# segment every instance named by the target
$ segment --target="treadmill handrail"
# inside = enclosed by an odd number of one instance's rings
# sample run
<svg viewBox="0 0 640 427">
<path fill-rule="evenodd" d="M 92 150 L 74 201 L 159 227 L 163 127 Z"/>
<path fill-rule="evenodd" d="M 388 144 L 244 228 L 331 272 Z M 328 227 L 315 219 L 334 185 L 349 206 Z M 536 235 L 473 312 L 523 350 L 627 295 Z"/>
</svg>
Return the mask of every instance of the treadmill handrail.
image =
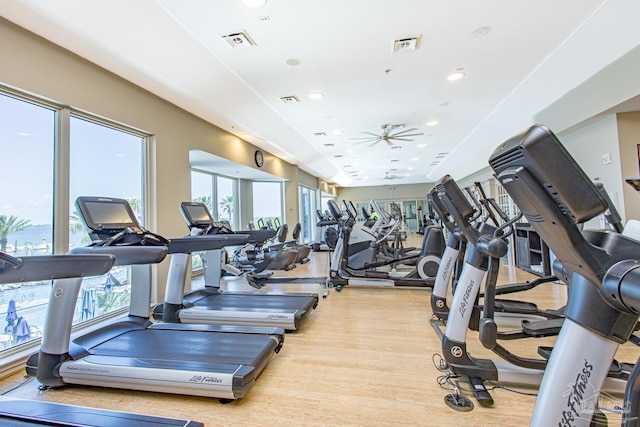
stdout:
<svg viewBox="0 0 640 427">
<path fill-rule="evenodd" d="M 0 283 L 9 283 L 39 281 L 88 276 L 98 276 L 106 273 L 113 267 L 116 258 L 111 254 L 93 255 L 49 255 L 22 257 L 12 257 L 4 253 L 0 252 L 0 261 L 8 262 L 14 260 L 19 260 L 19 263 L 14 263 L 8 268 L 2 268 L 0 263 Z"/>
</svg>

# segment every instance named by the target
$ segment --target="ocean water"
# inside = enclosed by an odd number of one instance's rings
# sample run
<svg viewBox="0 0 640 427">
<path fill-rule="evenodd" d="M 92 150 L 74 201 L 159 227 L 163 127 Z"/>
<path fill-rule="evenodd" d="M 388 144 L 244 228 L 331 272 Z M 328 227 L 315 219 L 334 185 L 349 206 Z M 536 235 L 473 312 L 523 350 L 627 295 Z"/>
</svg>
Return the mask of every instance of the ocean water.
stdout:
<svg viewBox="0 0 640 427">
<path fill-rule="evenodd" d="M 32 225 L 25 229 L 8 236 L 7 243 L 9 247 L 7 252 L 12 255 L 16 256 L 35 255 L 50 254 L 53 241 L 53 229 L 52 225 Z M 83 233 L 70 234 L 69 238 L 71 247 L 82 246 L 86 245 L 82 238 L 87 234 Z"/>
</svg>

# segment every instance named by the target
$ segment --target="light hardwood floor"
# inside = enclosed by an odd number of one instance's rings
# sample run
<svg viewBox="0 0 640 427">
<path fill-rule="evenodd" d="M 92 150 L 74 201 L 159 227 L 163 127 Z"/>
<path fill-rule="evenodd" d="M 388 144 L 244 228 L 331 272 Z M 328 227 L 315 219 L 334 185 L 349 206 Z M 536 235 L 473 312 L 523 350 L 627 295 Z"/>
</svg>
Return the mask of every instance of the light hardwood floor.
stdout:
<svg viewBox="0 0 640 427">
<path fill-rule="evenodd" d="M 198 420 L 208 426 L 275 425 L 299 426 L 527 426 L 536 398 L 500 389 L 491 391 L 496 404 L 490 408 L 476 407 L 471 413 L 456 412 L 446 406 L 443 399 L 447 392 L 436 383 L 441 374 L 431 359 L 440 352 L 440 343 L 430 324 L 430 290 L 399 288 L 345 288 L 342 292 L 332 292 L 306 320 L 299 331 L 287 335 L 281 352 L 274 357 L 245 398 L 228 404 L 221 404 L 215 399 L 167 394 L 74 386 L 40 393 L 35 380 L 25 380 L 20 373 L 0 381 L 0 390 L 15 397 Z M 557 307 L 564 303 L 565 285 L 551 284 L 537 288 L 523 296 L 545 308 Z M 315 277 L 328 275 L 328 252 L 312 253 L 312 261 L 289 272 L 278 272 L 277 276 Z M 553 343 L 550 339 L 514 341 L 507 346 L 519 354 L 535 356 L 537 345 Z M 318 285 L 277 284 L 273 281 L 263 291 L 322 291 Z M 531 275 L 506 266 L 501 272 L 500 283 L 531 279 Z M 476 333 L 470 332 L 468 338 L 470 352 L 475 356 L 497 358 L 477 342 Z M 627 345 L 620 349 L 620 359 L 634 363 L 638 353 L 636 349 Z M 611 425 L 619 424 L 619 417 L 608 415 Z"/>
</svg>

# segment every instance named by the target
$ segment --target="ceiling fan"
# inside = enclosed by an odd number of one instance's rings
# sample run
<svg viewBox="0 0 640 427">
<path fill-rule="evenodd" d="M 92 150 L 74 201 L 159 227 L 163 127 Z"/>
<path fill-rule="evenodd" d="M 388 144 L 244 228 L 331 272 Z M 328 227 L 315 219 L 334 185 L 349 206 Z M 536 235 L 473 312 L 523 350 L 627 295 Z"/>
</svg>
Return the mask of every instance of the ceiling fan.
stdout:
<svg viewBox="0 0 640 427">
<path fill-rule="evenodd" d="M 382 133 L 378 134 L 366 131 L 361 133 L 368 135 L 367 137 L 353 138 L 349 138 L 352 140 L 359 140 L 360 142 L 353 143 L 356 145 L 358 144 L 369 143 L 369 147 L 374 145 L 381 141 L 385 141 L 388 145 L 393 146 L 395 141 L 413 141 L 413 137 L 423 135 L 425 134 L 421 132 L 411 133 L 419 129 L 415 128 L 401 130 L 405 126 L 401 124 L 391 125 L 385 124 L 381 126 Z"/>
<path fill-rule="evenodd" d="M 393 174 L 389 171 L 387 171 L 386 173 L 385 171 L 384 179 L 387 180 L 401 179 L 402 177 L 403 176 Z"/>
</svg>

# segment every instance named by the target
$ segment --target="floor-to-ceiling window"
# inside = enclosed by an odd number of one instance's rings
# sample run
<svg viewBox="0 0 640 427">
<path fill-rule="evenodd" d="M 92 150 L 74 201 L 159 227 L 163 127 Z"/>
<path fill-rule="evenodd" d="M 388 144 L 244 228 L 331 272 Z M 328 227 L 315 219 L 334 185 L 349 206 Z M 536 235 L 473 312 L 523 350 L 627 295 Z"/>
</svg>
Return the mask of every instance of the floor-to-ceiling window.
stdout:
<svg viewBox="0 0 640 427">
<path fill-rule="evenodd" d="M 304 186 L 299 186 L 300 192 L 299 198 L 300 202 L 299 212 L 301 228 L 301 234 L 299 238 L 299 242 L 304 243 L 309 243 L 314 241 L 315 237 L 315 232 L 317 220 L 316 207 L 317 191 Z"/>
<path fill-rule="evenodd" d="M 84 246 L 89 242 L 88 235 L 79 222 L 75 201 L 79 196 L 95 196 L 126 199 L 131 206 L 140 224 L 144 226 L 143 193 L 143 165 L 145 138 L 140 135 L 127 132 L 83 117 L 71 116 L 69 138 L 69 210 L 70 214 L 69 229 L 69 247 Z M 88 320 L 100 314 L 109 312 L 128 306 L 130 300 L 131 268 L 127 266 L 119 266 L 113 268 L 106 276 L 83 281 L 80 294 L 81 302 L 76 308 L 76 320 L 81 321 Z"/>
<path fill-rule="evenodd" d="M 214 174 L 214 173 L 193 169 L 191 171 L 191 201 L 203 203 L 207 206 L 213 218 L 220 221 L 228 221 L 231 228 L 235 230 L 238 220 L 238 211 L 237 180 Z M 194 271 L 202 268 L 203 264 L 199 253 L 194 253 L 192 257 L 192 268 Z"/>
<path fill-rule="evenodd" d="M 75 198 L 80 195 L 121 197 L 129 200 L 143 222 L 143 198 L 145 136 L 116 124 L 76 112 L 68 108 L 8 89 L 0 89 L 0 150 L 3 159 L 0 176 L 4 188 L 0 194 L 0 250 L 10 255 L 19 257 L 67 252 L 70 247 L 88 244 L 87 235 L 74 207 Z M 6 323 L 0 330 L 0 351 L 40 337 L 50 290 L 50 281 L 0 285 L 0 314 Z M 115 268 L 108 275 L 98 278 L 86 278 L 76 306 L 74 323 L 79 323 L 95 317 L 115 311 L 128 304 L 130 281 L 128 270 Z M 60 206 L 69 206 L 68 214 L 61 215 Z"/>
<path fill-rule="evenodd" d="M 232 230 L 236 230 L 237 219 L 236 221 L 238 211 L 237 206 L 236 187 L 237 183 L 236 179 L 232 179 L 221 176 L 216 176 L 216 199 L 217 217 L 219 221 L 228 221 Z"/>
<path fill-rule="evenodd" d="M 0 250 L 12 256 L 22 257 L 36 255 L 51 254 L 53 250 L 54 152 L 56 110 L 2 94 L 0 98 L 0 148 L 2 163 L 0 170 L 0 180 L 2 187 L 0 198 Z M 49 295 L 49 282 L 0 285 L 0 314 L 5 322 L 0 330 L 0 348 L 5 349 L 29 340 L 39 334 L 43 323 L 45 306 Z"/>
<path fill-rule="evenodd" d="M 253 182 L 253 220 L 255 225 L 264 223 L 265 225 L 270 224 L 273 226 L 276 218 L 280 221 L 283 216 L 283 187 L 281 182 Z"/>
</svg>

